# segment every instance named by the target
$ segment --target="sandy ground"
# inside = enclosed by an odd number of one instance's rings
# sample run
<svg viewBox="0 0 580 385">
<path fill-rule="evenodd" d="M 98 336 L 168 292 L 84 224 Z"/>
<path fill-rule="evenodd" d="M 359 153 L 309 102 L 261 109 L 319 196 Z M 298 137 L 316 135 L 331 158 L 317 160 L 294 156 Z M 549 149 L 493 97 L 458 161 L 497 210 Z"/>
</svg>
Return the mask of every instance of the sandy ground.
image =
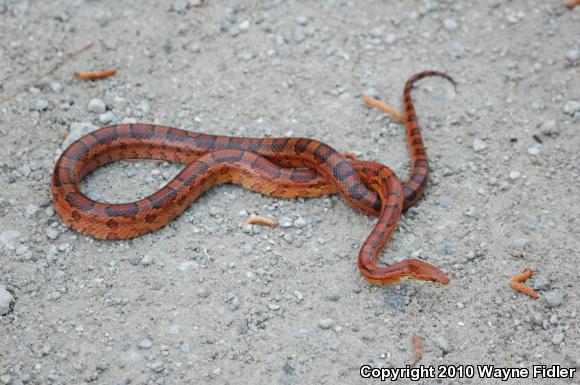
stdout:
<svg viewBox="0 0 580 385">
<path fill-rule="evenodd" d="M 580 176 L 580 86 L 578 55 L 580 48 L 580 9 L 567 11 L 560 1 L 347 1 L 213 1 L 201 7 L 194 1 L 39 1 L 1 0 L 0 5 L 0 96 L 4 98 L 32 80 L 21 94 L 0 106 L 0 311 L 0 384 L 279 384 L 356 384 L 381 383 L 359 376 L 360 365 L 395 369 L 409 364 L 413 351 L 412 332 L 422 339 L 425 349 L 420 365 L 481 364 L 531 369 L 533 364 L 580 368 L 579 192 Z M 412 280 L 385 287 L 369 285 L 356 270 L 356 254 L 376 220 L 357 212 L 337 196 L 308 200 L 277 200 L 233 186 L 215 187 L 163 230 L 129 241 L 98 241 L 70 231 L 54 213 L 49 192 L 51 172 L 66 135 L 117 122 L 153 122 L 202 132 L 241 136 L 304 136 L 319 139 L 340 150 L 385 163 L 404 178 L 409 168 L 402 126 L 362 104 L 361 95 L 371 94 L 399 107 L 404 81 L 414 73 L 426 69 L 445 70 L 459 81 L 458 94 L 444 79 L 424 79 L 413 93 L 431 161 L 432 177 L 425 199 L 405 214 L 383 256 L 384 263 L 415 256 L 441 266 L 452 278 L 446 288 Z M 83 186 L 94 198 L 115 202 L 130 201 L 156 191 L 180 169 L 174 165 L 123 162 L 95 171 Z M 509 280 L 529 266 L 537 272 L 528 283 L 540 291 L 540 301 L 511 290 Z M 72 71 L 114 68 L 120 71 L 112 78 L 91 83 L 73 78 Z M 247 215 L 256 213 L 284 221 L 286 228 L 243 227 Z M 579 374 L 572 379 L 511 379 L 506 384 L 580 384 Z M 89 41 L 93 46 L 38 82 L 33 80 Z M 501 383 L 476 377 L 472 379 L 424 379 L 419 384 Z"/>
</svg>

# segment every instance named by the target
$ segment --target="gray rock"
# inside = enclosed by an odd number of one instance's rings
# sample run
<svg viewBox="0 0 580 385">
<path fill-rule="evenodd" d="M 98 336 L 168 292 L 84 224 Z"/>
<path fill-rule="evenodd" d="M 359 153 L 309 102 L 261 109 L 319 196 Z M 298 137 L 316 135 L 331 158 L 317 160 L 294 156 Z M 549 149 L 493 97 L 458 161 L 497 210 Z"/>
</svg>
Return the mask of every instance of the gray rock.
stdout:
<svg viewBox="0 0 580 385">
<path fill-rule="evenodd" d="M 556 120 L 552 119 L 548 119 L 543 121 L 540 127 L 543 135 L 554 137 L 558 136 L 560 132 L 558 124 Z"/>
<path fill-rule="evenodd" d="M 288 228 L 293 226 L 293 220 L 290 218 L 286 216 L 284 216 L 279 218 L 279 223 L 280 227 L 284 228 Z"/>
<path fill-rule="evenodd" d="M 555 307 L 561 306 L 564 301 L 565 297 L 566 297 L 564 293 L 560 292 L 554 292 L 556 291 L 552 292 L 549 292 L 544 294 L 542 297 L 546 303 L 548 307 L 552 308 Z"/>
<path fill-rule="evenodd" d="M 533 155 L 531 156 L 536 156 L 540 154 L 542 148 L 540 144 L 537 144 L 533 146 L 528 148 L 528 154 Z"/>
<path fill-rule="evenodd" d="M 30 108 L 30 110 L 35 111 L 45 111 L 48 109 L 49 105 L 48 101 L 44 99 L 40 99 L 36 101 L 35 101 Z"/>
<path fill-rule="evenodd" d="M 570 50 L 566 52 L 565 57 L 569 62 L 574 63 L 580 60 L 580 50 Z"/>
<path fill-rule="evenodd" d="M 14 297 L 12 295 L 7 289 L 4 285 L 0 285 L 0 316 L 4 316 L 10 312 L 10 307 L 14 301 Z"/>
<path fill-rule="evenodd" d="M 514 171 L 516 170 L 512 171 L 511 171 L 509 175 L 509 179 L 514 180 L 519 179 L 519 178 L 521 175 L 522 174 L 518 171 Z"/>
<path fill-rule="evenodd" d="M 149 349 L 153 346 L 153 342 L 149 339 L 145 339 L 141 341 L 139 345 L 141 349 Z"/>
<path fill-rule="evenodd" d="M 435 343 L 438 348 L 440 348 L 444 355 L 449 353 L 453 350 L 448 340 L 442 336 L 439 336 L 435 338 Z"/>
<path fill-rule="evenodd" d="M 580 111 L 580 103 L 576 101 L 570 101 L 566 103 L 563 110 L 566 114 L 573 116 L 575 113 Z"/>
<path fill-rule="evenodd" d="M 116 119 L 114 115 L 111 111 L 106 111 L 106 112 L 101 114 L 99 117 L 99 122 L 104 125 L 110 124 L 112 122 Z"/>
<path fill-rule="evenodd" d="M 564 340 L 564 334 L 560 333 L 556 334 L 552 337 L 552 344 L 556 345 L 560 345 Z"/>
<path fill-rule="evenodd" d="M 56 240 L 58 237 L 60 233 L 59 232 L 56 228 L 48 228 L 46 231 L 47 237 L 52 240 Z"/>
<path fill-rule="evenodd" d="M 324 298 L 332 302 L 337 302 L 340 298 L 340 293 L 339 289 L 335 287 L 331 287 L 324 290 L 323 295 Z"/>
<path fill-rule="evenodd" d="M 151 364 L 151 370 L 152 370 L 157 373 L 160 373 L 164 371 L 165 369 L 165 368 L 162 362 L 158 361 L 156 361 Z"/>
<path fill-rule="evenodd" d="M 94 99 L 91 99 L 88 105 L 88 110 L 91 112 L 98 114 L 102 114 L 106 112 L 106 106 L 104 102 L 100 99 L 96 98 L 92 98 Z"/>
<path fill-rule="evenodd" d="M 550 285 L 550 281 L 545 277 L 540 275 L 541 276 L 537 276 L 534 278 L 533 287 L 534 290 L 544 290 L 548 289 Z"/>
<path fill-rule="evenodd" d="M 445 19 L 443 23 L 444 27 L 449 31 L 453 31 L 457 29 L 458 28 L 458 24 L 455 20 L 451 19 Z"/>
<path fill-rule="evenodd" d="M 513 244 L 516 249 L 522 251 L 524 251 L 527 247 L 529 244 L 529 240 L 528 240 L 524 238 L 519 238 L 521 239 L 516 239 Z"/>
<path fill-rule="evenodd" d="M 56 93 L 60 93 L 63 91 L 63 87 L 61 83 L 57 82 L 52 82 L 50 86 L 52 91 Z"/>
<path fill-rule="evenodd" d="M 32 218 L 36 216 L 36 215 L 40 209 L 39 206 L 38 206 L 34 204 L 31 204 L 27 206 L 26 210 L 26 214 L 28 218 Z"/>
<path fill-rule="evenodd" d="M 295 334 L 295 337 L 298 338 L 304 338 L 308 337 L 313 333 L 308 329 L 304 328 L 300 328 Z"/>
<path fill-rule="evenodd" d="M 308 221 L 302 217 L 298 217 L 294 222 L 294 226 L 298 227 L 296 228 L 301 228 L 306 226 L 308 223 Z"/>
<path fill-rule="evenodd" d="M 185 12 L 189 5 L 189 1 L 187 0 L 174 0 L 173 4 L 172 9 L 174 12 L 181 13 Z"/>
<path fill-rule="evenodd" d="M 249 243 L 245 243 L 241 246 L 241 250 L 243 254 L 248 255 L 252 253 L 253 249 L 253 245 Z"/>
<path fill-rule="evenodd" d="M 0 241 L 4 246 L 6 249 L 11 250 L 15 250 L 17 241 L 21 234 L 18 231 L 14 230 L 8 230 L 1 233 L 0 234 Z"/>
<path fill-rule="evenodd" d="M 71 144 L 85 135 L 98 129 L 99 127 L 89 122 L 73 122 L 70 127 L 70 131 L 69 134 L 62 144 L 61 149 L 65 149 Z"/>
<path fill-rule="evenodd" d="M 300 15 L 296 17 L 296 23 L 303 26 L 307 25 L 309 21 L 308 17 L 307 17 L 303 15 Z"/>
<path fill-rule="evenodd" d="M 153 257 L 149 255 L 144 255 L 141 259 L 141 264 L 144 266 L 148 266 L 152 264 L 153 264 Z"/>
<path fill-rule="evenodd" d="M 201 287 L 203 288 L 199 288 L 197 292 L 198 297 L 203 298 L 208 298 L 210 294 L 209 290 L 205 287 Z"/>
<path fill-rule="evenodd" d="M 474 138 L 473 142 L 472 147 L 475 152 L 482 152 L 487 149 L 487 144 L 482 140 L 478 138 Z"/>
<path fill-rule="evenodd" d="M 333 327 L 334 325 L 334 320 L 332 319 L 320 319 L 318 323 L 318 326 L 322 329 L 329 329 Z"/>
<path fill-rule="evenodd" d="M 236 296 L 234 296 L 229 302 L 230 306 L 230 310 L 234 311 L 238 309 L 239 309 L 240 305 L 240 301 L 238 297 Z"/>
</svg>

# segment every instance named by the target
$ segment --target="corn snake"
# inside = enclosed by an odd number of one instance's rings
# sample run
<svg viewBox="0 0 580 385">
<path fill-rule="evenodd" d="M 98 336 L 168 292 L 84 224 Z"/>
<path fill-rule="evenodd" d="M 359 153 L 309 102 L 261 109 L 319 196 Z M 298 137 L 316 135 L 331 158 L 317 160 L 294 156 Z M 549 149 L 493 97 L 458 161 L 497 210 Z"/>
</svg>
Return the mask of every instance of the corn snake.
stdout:
<svg viewBox="0 0 580 385">
<path fill-rule="evenodd" d="M 403 98 L 405 111 L 403 116 L 412 166 L 409 179 L 403 182 L 387 167 L 375 162 L 349 159 L 324 143 L 316 140 L 303 138 L 246 138 L 211 135 L 191 132 L 169 127 L 149 124 L 125 124 L 105 127 L 88 134 L 71 144 L 61 155 L 54 168 L 51 188 L 55 210 L 66 223 L 78 232 L 100 239 L 125 239 L 148 233 L 166 225 L 209 188 L 224 183 L 235 183 L 262 194 L 280 198 L 315 197 L 339 192 L 351 205 L 367 214 L 380 218 L 359 252 L 358 265 L 363 276 L 372 283 L 388 284 L 407 277 L 446 285 L 450 281 L 445 273 L 437 267 L 417 259 L 409 259 L 386 266 L 378 265 L 378 259 L 396 226 L 402 211 L 412 205 L 423 195 L 428 179 L 428 162 L 411 96 L 411 90 L 415 81 L 430 76 L 440 76 L 456 84 L 452 78 L 442 72 L 426 71 L 415 75 L 405 83 Z M 158 159 L 188 165 L 159 191 L 147 197 L 131 203 L 112 204 L 90 200 L 80 189 L 80 182 L 91 171 L 108 163 L 125 159 Z"/>
</svg>

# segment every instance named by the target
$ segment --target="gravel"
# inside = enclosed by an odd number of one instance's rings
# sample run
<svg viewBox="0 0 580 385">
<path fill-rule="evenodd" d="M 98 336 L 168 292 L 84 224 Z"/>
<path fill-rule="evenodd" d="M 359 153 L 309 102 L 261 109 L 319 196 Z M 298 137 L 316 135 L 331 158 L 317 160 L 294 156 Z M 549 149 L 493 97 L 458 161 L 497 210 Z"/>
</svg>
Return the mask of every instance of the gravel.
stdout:
<svg viewBox="0 0 580 385">
<path fill-rule="evenodd" d="M 8 230 L 0 233 L 0 241 L 5 248 L 9 250 L 15 250 L 16 248 L 17 241 L 21 234 L 19 231 L 15 230 Z"/>
<path fill-rule="evenodd" d="M 0 106 L 0 280 L 15 300 L 0 321 L 0 381 L 20 384 L 93 384 L 260 383 L 269 384 L 360 383 L 359 366 L 405 367 L 412 352 L 409 335 L 418 334 L 425 347 L 420 365 L 492 364 L 502 368 L 575 363 L 580 331 L 577 267 L 580 165 L 580 82 L 576 31 L 579 13 L 554 2 L 463 2 L 440 1 L 398 2 L 337 0 L 218 1 L 121 2 L 74 0 L 44 1 L 0 1 L 0 95 L 10 95 L 24 87 L 22 93 Z M 121 241 L 96 240 L 67 227 L 55 212 L 49 187 L 54 164 L 68 144 L 97 128 L 111 124 L 150 123 L 227 136 L 317 138 L 340 152 L 352 151 L 362 160 L 380 161 L 406 180 L 410 168 L 402 124 L 360 101 L 365 94 L 401 109 L 403 84 L 415 72 L 433 69 L 448 72 L 458 83 L 457 92 L 444 79 L 430 78 L 417 81 L 412 91 L 429 159 L 430 175 L 424 198 L 404 213 L 379 260 L 386 265 L 412 257 L 440 266 L 452 280 L 446 287 L 408 279 L 389 285 L 370 285 L 357 270 L 358 251 L 378 219 L 354 209 L 340 196 L 278 199 L 226 184 L 210 188 L 169 224 L 149 234 Z M 123 203 L 146 197 L 173 179 L 184 166 L 158 162 L 119 161 L 88 173 L 81 190 L 100 201 Z M 541 293 L 539 302 L 511 290 L 509 280 L 529 266 L 536 272 L 527 283 Z M 90 81 L 73 78 L 72 71 L 111 69 L 119 70 L 114 77 Z M 30 86 L 26 86 L 88 41 L 94 45 Z M 279 227 L 243 225 L 251 213 L 277 219 Z"/>
</svg>

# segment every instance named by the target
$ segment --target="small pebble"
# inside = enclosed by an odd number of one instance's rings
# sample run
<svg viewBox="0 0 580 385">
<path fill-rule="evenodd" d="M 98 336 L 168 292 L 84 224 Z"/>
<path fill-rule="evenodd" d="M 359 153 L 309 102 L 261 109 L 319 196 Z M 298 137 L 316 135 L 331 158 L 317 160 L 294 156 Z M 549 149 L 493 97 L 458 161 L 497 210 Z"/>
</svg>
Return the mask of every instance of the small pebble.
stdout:
<svg viewBox="0 0 580 385">
<path fill-rule="evenodd" d="M 447 30 L 452 31 L 456 30 L 458 27 L 458 25 L 456 21 L 452 19 L 445 19 L 443 23 L 444 26 Z"/>
<path fill-rule="evenodd" d="M 519 250 L 523 251 L 529 244 L 529 240 L 524 238 L 519 238 L 521 239 L 516 239 L 514 242 L 514 247 Z"/>
<path fill-rule="evenodd" d="M 467 216 L 473 218 L 477 216 L 477 209 L 475 207 L 471 206 L 472 207 L 469 207 L 465 214 Z"/>
<path fill-rule="evenodd" d="M 180 346 L 180 351 L 183 353 L 188 353 L 190 350 L 190 348 L 188 344 L 186 343 L 182 343 Z"/>
<path fill-rule="evenodd" d="M 53 228 L 48 228 L 46 231 L 47 237 L 52 240 L 56 240 L 57 239 L 59 235 L 59 231 L 57 229 Z"/>
<path fill-rule="evenodd" d="M 542 297 L 546 303 L 548 307 L 552 308 L 555 307 L 561 306 L 565 298 L 565 294 L 561 292 L 547 292 L 549 293 L 545 293 Z"/>
<path fill-rule="evenodd" d="M 566 114 L 573 116 L 575 113 L 580 111 L 580 103 L 576 101 L 570 101 L 566 103 L 563 110 Z"/>
<path fill-rule="evenodd" d="M 107 111 L 107 112 L 100 114 L 99 118 L 99 122 L 104 125 L 106 125 L 114 121 L 115 120 L 115 116 L 114 115 L 111 111 Z"/>
<path fill-rule="evenodd" d="M 15 250 L 16 248 L 16 243 L 21 234 L 18 231 L 14 230 L 8 230 L 1 233 L 0 234 L 0 243 L 2 243 L 6 249 L 11 250 Z"/>
<path fill-rule="evenodd" d="M 300 15 L 296 17 L 296 23 L 303 26 L 307 25 L 309 21 L 308 17 L 301 15 Z"/>
<path fill-rule="evenodd" d="M 536 276 L 534 279 L 533 285 L 532 286 L 534 290 L 544 290 L 548 289 L 550 285 L 550 281 L 545 277 L 540 275 L 541 276 Z"/>
<path fill-rule="evenodd" d="M 173 11 L 177 13 L 181 13 L 185 12 L 189 5 L 189 1 L 187 0 L 174 0 L 172 8 Z"/>
<path fill-rule="evenodd" d="M 515 180 L 519 178 L 521 176 L 520 172 L 516 171 L 511 171 L 509 175 L 509 177 L 511 180 Z"/>
<path fill-rule="evenodd" d="M 253 245 L 249 243 L 244 243 L 241 247 L 241 251 L 246 255 L 248 255 L 252 253 L 253 249 Z"/>
<path fill-rule="evenodd" d="M 151 364 L 151 368 L 154 372 L 159 373 L 163 372 L 165 369 L 162 362 L 158 361 L 156 361 Z"/>
<path fill-rule="evenodd" d="M 149 255 L 144 255 L 141 260 L 141 264 L 144 266 L 148 266 L 152 264 L 153 262 L 153 257 Z"/>
<path fill-rule="evenodd" d="M 569 62 L 574 63 L 580 60 L 580 50 L 570 50 L 566 52 L 565 57 Z"/>
<path fill-rule="evenodd" d="M 91 99 L 88 105 L 88 110 L 93 113 L 102 114 L 106 112 L 106 106 L 104 102 L 100 99 L 96 98 L 92 98 L 94 99 Z"/>
<path fill-rule="evenodd" d="M 444 355 L 450 353 L 452 350 L 451 346 L 448 340 L 442 336 L 439 336 L 435 338 L 435 343 L 438 348 L 440 348 Z"/>
<path fill-rule="evenodd" d="M 487 149 L 487 144 L 482 140 L 478 138 L 474 138 L 472 146 L 473 150 L 478 153 L 483 151 Z"/>
<path fill-rule="evenodd" d="M 241 31 L 246 31 L 250 28 L 250 24 L 249 20 L 243 20 L 239 25 L 240 32 Z"/>
<path fill-rule="evenodd" d="M 564 334 L 560 333 L 556 334 L 552 337 L 552 344 L 556 345 L 560 345 L 564 340 Z"/>
<path fill-rule="evenodd" d="M 230 310 L 234 311 L 238 309 L 240 306 L 240 300 L 235 296 L 229 301 L 230 303 Z"/>
<path fill-rule="evenodd" d="M 531 147 L 527 150 L 529 155 L 535 156 L 539 155 L 541 152 L 541 145 L 538 144 Z"/>
<path fill-rule="evenodd" d="M 395 43 L 396 39 L 396 35 L 393 33 L 388 33 L 385 39 L 385 43 L 389 45 L 391 45 Z"/>
<path fill-rule="evenodd" d="M 552 119 L 547 119 L 549 120 L 544 120 L 541 125 L 541 130 L 543 135 L 554 137 L 558 136 L 560 131 L 559 130 L 558 124 L 556 120 Z"/>
<path fill-rule="evenodd" d="M 44 99 L 40 99 L 33 103 L 33 104 L 30 109 L 34 111 L 45 111 L 48 109 L 49 105 L 48 101 Z"/>
<path fill-rule="evenodd" d="M 300 228 L 304 227 L 309 223 L 302 217 L 298 217 L 294 222 L 294 226 L 298 228 Z"/>
<path fill-rule="evenodd" d="M 141 341 L 139 345 L 141 349 L 149 349 L 153 346 L 153 342 L 149 339 L 145 339 Z"/>
<path fill-rule="evenodd" d="M 312 334 L 310 330 L 305 328 L 301 328 L 295 333 L 295 337 L 298 338 L 304 338 L 308 337 Z"/>
<path fill-rule="evenodd" d="M 61 83 L 57 82 L 52 82 L 50 86 L 52 91 L 56 93 L 59 93 L 63 91 L 63 87 Z"/>
<path fill-rule="evenodd" d="M 278 222 L 281 228 L 288 228 L 293 226 L 293 221 L 291 218 L 284 216 L 282 217 L 280 217 Z"/>
<path fill-rule="evenodd" d="M 0 316 L 4 316 L 10 312 L 10 307 L 14 301 L 14 297 L 12 295 L 7 289 L 4 285 L 0 285 Z"/>
<path fill-rule="evenodd" d="M 328 329 L 332 328 L 334 324 L 334 320 L 332 319 L 320 319 L 318 323 L 318 326 L 322 329 Z"/>
</svg>

